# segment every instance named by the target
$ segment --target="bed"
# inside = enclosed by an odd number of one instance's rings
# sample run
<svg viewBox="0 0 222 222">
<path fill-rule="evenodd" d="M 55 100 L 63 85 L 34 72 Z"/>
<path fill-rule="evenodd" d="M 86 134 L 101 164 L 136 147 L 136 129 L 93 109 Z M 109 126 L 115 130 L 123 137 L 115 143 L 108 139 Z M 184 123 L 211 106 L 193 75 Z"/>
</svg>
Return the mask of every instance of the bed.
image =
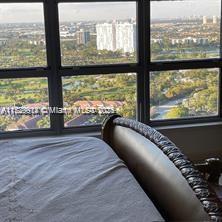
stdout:
<svg viewBox="0 0 222 222">
<path fill-rule="evenodd" d="M 70 136 L 4 140 L 0 141 L 1 152 L 0 165 L 0 221 L 40 222 L 98 222 L 102 221 L 119 222 L 178 221 L 206 221 L 211 220 L 220 221 L 222 217 L 222 207 L 215 193 L 209 188 L 207 183 L 189 161 L 172 142 L 152 128 L 133 120 L 129 120 L 116 115 L 108 117 L 102 126 L 102 139 L 90 137 L 80 137 Z"/>
<path fill-rule="evenodd" d="M 123 161 L 119 159 L 112 149 L 106 143 L 99 139 L 95 138 L 66 136 L 67 137 L 58 137 L 23 139 L 4 140 L 0 142 L 1 151 L 0 168 L 0 222 L 7 222 L 16 221 L 23 222 L 89 222 L 110 221 L 122 222 L 137 221 L 141 222 L 154 221 L 163 221 L 162 217 L 152 202 L 147 196 L 127 168 Z"/>
</svg>

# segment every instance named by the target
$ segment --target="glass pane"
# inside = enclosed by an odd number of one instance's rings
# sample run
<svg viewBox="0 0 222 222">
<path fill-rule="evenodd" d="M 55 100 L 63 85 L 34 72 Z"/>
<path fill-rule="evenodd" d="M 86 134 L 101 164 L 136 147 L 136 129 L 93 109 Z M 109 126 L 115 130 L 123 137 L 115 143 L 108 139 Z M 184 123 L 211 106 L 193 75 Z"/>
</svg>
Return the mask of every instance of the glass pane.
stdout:
<svg viewBox="0 0 222 222">
<path fill-rule="evenodd" d="M 97 75 L 87 75 L 83 76 L 63 77 L 63 86 L 64 106 L 67 110 L 67 114 L 65 116 L 65 127 L 79 126 L 92 125 L 96 125 L 101 124 L 104 119 L 108 113 L 114 113 L 116 112 L 126 117 L 131 118 L 136 118 L 136 73 L 128 73 L 126 74 L 119 74 Z"/>
<path fill-rule="evenodd" d="M 151 111 L 150 115 L 152 120 L 172 119 L 183 118 L 187 118 L 209 116 L 214 116 L 218 114 L 219 81 L 219 69 L 199 69 L 195 70 L 186 70 L 168 71 L 152 72 L 150 75 L 150 84 L 151 106 Z"/>
<path fill-rule="evenodd" d="M 219 57 L 220 41 L 220 18 L 221 0 L 184 0 L 178 1 L 151 1 L 151 60 L 179 60 L 196 59 L 215 58 Z"/>
<path fill-rule="evenodd" d="M 44 22 L 43 3 L 0 3 L 0 69 L 7 68 L 13 68 L 36 67 L 44 67 L 47 65 L 46 56 L 46 46 L 45 35 Z"/>
<path fill-rule="evenodd" d="M 60 33 L 62 64 L 64 66 L 72 66 L 91 65 L 106 64 L 129 63 L 135 63 L 137 60 L 137 53 L 136 2 L 110 2 L 92 3 L 86 2 L 88 3 L 59 3 Z"/>
<path fill-rule="evenodd" d="M 0 82 L 0 131 L 8 131 L 23 130 L 43 128 L 50 128 L 50 123 L 49 116 L 41 114 L 45 110 L 38 110 L 42 108 L 46 108 L 49 106 L 48 97 L 48 84 L 46 78 L 20 78 L 18 79 L 1 79 Z"/>
</svg>

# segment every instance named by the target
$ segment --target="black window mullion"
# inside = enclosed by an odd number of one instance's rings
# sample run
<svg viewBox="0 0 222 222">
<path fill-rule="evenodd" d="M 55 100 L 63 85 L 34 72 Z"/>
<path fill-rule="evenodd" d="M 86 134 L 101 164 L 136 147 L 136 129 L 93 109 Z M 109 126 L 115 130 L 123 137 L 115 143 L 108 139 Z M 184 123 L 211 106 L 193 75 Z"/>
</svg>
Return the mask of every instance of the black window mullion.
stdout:
<svg viewBox="0 0 222 222">
<path fill-rule="evenodd" d="M 68 76 L 81 75 L 85 75 L 102 74 L 121 73 L 138 72 L 144 68 L 142 66 L 134 65 L 104 65 L 104 66 L 86 67 L 62 67 L 59 71 L 59 75 L 62 76 Z"/>
<path fill-rule="evenodd" d="M 144 41 L 144 58 L 145 56 L 144 67 L 143 77 L 144 85 L 144 114 L 143 112 L 144 118 L 144 122 L 148 124 L 150 123 L 150 72 L 151 56 L 150 49 L 151 51 L 150 39 L 151 33 L 150 26 L 151 28 L 150 7 L 150 0 L 146 1 L 147 0 L 144 0 L 144 24 L 143 29 L 145 38 Z"/>
<path fill-rule="evenodd" d="M 218 106 L 219 116 L 222 120 L 222 88 L 221 90 L 222 84 L 222 67 L 220 67 L 219 74 L 219 88 L 218 86 L 219 91 Z M 221 22 L 222 14 L 222 0 L 221 1 L 221 6 L 220 21 L 220 62 L 222 65 L 222 32 L 221 34 L 222 30 L 222 20 Z"/>
<path fill-rule="evenodd" d="M 57 107 L 62 108 L 63 106 L 62 89 L 62 83 L 61 78 L 59 75 L 59 69 L 61 65 L 60 47 L 59 30 L 58 7 L 58 3 L 57 5 L 56 1 L 49 0 L 44 4 L 45 14 L 45 19 L 47 50 L 48 60 L 48 64 L 50 71 L 50 76 L 48 77 L 49 87 L 49 105 L 52 107 Z M 63 116 L 60 114 L 51 114 L 51 126 L 54 131 L 59 134 L 62 130 L 63 126 Z"/>
<path fill-rule="evenodd" d="M 46 69 L 12 69 L 8 70 L 0 70 L 0 79 L 13 78 L 19 78 L 38 77 L 47 77 L 49 75 L 49 71 Z"/>
<path fill-rule="evenodd" d="M 138 121 L 144 122 L 144 113 L 143 115 L 144 107 L 144 94 L 143 73 L 145 60 L 146 60 L 144 52 L 144 44 L 143 46 L 144 38 L 144 28 L 143 23 L 144 19 L 143 6 L 143 1 L 138 1 L 137 4 L 137 47 L 138 63 L 141 68 L 137 72 L 137 110 L 136 117 Z"/>
<path fill-rule="evenodd" d="M 218 58 L 219 59 L 214 59 L 196 60 L 178 61 L 179 60 L 175 61 L 154 62 L 150 64 L 150 70 L 153 71 L 163 71 L 172 70 L 195 69 L 202 69 L 213 68 L 217 68 L 222 67 L 222 64 L 220 59 Z"/>
</svg>

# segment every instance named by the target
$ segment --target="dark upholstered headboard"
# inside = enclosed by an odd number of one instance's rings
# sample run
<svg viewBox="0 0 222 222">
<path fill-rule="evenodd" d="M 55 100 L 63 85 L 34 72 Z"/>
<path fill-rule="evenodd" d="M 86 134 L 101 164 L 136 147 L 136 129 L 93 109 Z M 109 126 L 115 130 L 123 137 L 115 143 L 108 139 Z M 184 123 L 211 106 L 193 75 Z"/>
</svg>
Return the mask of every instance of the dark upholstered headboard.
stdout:
<svg viewBox="0 0 222 222">
<path fill-rule="evenodd" d="M 152 128 L 146 125 L 133 120 L 122 118 L 117 114 L 106 119 L 103 125 L 102 134 L 103 140 L 110 145 L 120 158 L 123 159 L 130 170 L 147 194 L 153 201 L 160 212 L 166 220 L 175 221 L 207 221 L 211 220 L 218 221 L 222 221 L 222 207 L 221 203 L 214 192 L 209 187 L 207 182 L 202 177 L 198 170 L 196 170 L 190 160 L 167 138 Z"/>
</svg>

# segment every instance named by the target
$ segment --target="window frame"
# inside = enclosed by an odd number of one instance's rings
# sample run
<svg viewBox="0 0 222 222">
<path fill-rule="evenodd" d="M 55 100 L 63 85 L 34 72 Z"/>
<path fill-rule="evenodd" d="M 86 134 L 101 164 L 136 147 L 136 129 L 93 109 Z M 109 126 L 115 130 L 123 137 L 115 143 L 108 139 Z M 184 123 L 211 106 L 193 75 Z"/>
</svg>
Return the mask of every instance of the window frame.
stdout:
<svg viewBox="0 0 222 222">
<path fill-rule="evenodd" d="M 141 12 L 143 9 L 142 0 L 107 0 L 109 1 L 101 0 L 94 1 L 92 0 L 82 0 L 84 1 L 76 0 L 55 0 L 57 4 L 57 12 L 59 12 L 58 3 L 81 3 L 86 2 L 84 3 L 102 2 L 106 3 L 107 2 L 134 2 L 138 5 L 136 5 L 137 35 L 138 42 L 137 43 L 137 63 L 121 64 L 116 64 L 94 65 L 72 66 L 62 66 L 61 55 L 59 60 L 60 67 L 58 71 L 60 77 L 70 76 L 89 75 L 103 74 L 103 75 L 127 73 L 131 72 L 136 73 L 137 77 L 137 86 L 140 80 L 143 75 L 143 64 L 141 61 L 145 61 L 145 59 L 143 60 L 143 51 L 144 51 L 142 42 L 143 40 L 143 34 L 141 32 L 143 25 L 143 13 Z M 77 126 L 66 128 L 64 126 L 64 119 L 62 119 L 62 133 L 71 132 L 84 132 L 101 131 L 101 125 L 89 126 Z M 137 87 L 137 120 L 141 120 L 141 113 L 142 108 L 143 100 L 141 100 L 143 92 L 143 88 Z M 60 39 L 60 33 L 58 33 L 57 40 L 57 45 L 59 52 L 60 56 L 61 54 Z M 58 20 L 59 18 L 59 13 L 58 15 Z M 59 19 L 58 21 L 58 26 L 59 24 Z M 59 107 L 63 107 L 62 105 Z M 63 98 L 62 99 L 63 102 Z"/>
<path fill-rule="evenodd" d="M 152 0 L 128 0 L 125 2 L 137 2 L 137 30 L 138 34 L 137 51 L 137 63 L 121 64 L 96 65 L 90 66 L 62 66 L 61 61 L 60 36 L 59 23 L 59 10 L 58 3 L 107 2 L 123 2 L 126 0 L 81 0 L 7 0 L 0 0 L 0 3 L 35 3 L 33 2 L 43 3 L 45 27 L 46 48 L 47 60 L 47 67 L 18 68 L 16 69 L 0 69 L 0 79 L 13 78 L 46 77 L 48 80 L 49 106 L 56 107 L 63 107 L 62 77 L 69 76 L 83 75 L 108 74 L 118 74 L 132 72 L 137 74 L 137 102 L 137 120 L 150 125 L 155 126 L 177 125 L 188 124 L 212 122 L 217 122 L 222 121 L 222 80 L 221 76 L 222 64 L 222 33 L 220 40 L 220 58 L 214 59 L 183 60 L 175 61 L 151 61 L 150 27 L 151 21 L 150 12 Z M 218 116 L 212 117 L 201 117 L 186 119 L 162 120 L 150 120 L 150 94 L 149 73 L 153 71 L 158 71 L 192 69 L 197 69 L 199 68 L 219 68 L 219 108 L 219 112 Z M 33 136 L 56 135 L 66 133 L 86 133 L 101 130 L 101 126 L 82 126 L 65 128 L 63 114 L 50 115 L 50 121 L 51 125 L 50 129 L 41 129 L 7 132 L 0 132 L 0 138 L 27 136 Z M 222 21 L 219 28 L 222 32 Z M 222 17 L 222 3 L 221 5 L 221 19 Z"/>
<path fill-rule="evenodd" d="M 58 5 L 61 3 L 93 3 L 98 2 L 98 3 L 121 2 L 135 2 L 136 6 L 136 10 L 137 34 L 137 38 L 138 40 L 136 44 L 137 49 L 136 52 L 136 58 L 137 62 L 127 63 L 106 64 L 84 65 L 80 66 L 76 65 L 68 65 L 66 66 L 62 65 L 62 63 L 61 56 L 60 57 L 60 70 L 61 72 L 70 70 L 80 70 L 89 69 L 89 71 L 93 71 L 93 67 L 95 69 L 99 69 L 103 70 L 103 68 L 108 68 L 111 66 L 115 68 L 115 67 L 126 68 L 130 66 L 131 67 L 136 67 L 139 65 L 140 61 L 140 56 L 139 54 L 141 49 L 139 46 L 139 24 L 139 19 L 138 17 L 140 12 L 138 8 L 139 7 L 138 4 L 141 0 L 96 0 L 71 0 L 55 0 L 57 4 L 58 10 L 58 18 L 59 16 L 59 9 Z M 61 54 L 61 41 L 60 34 L 59 36 L 60 56 Z"/>
<path fill-rule="evenodd" d="M 150 51 L 151 47 L 151 4 L 152 1 L 159 1 L 157 0 L 148 0 L 146 7 L 145 5 L 146 11 L 145 22 L 147 24 L 149 24 L 144 27 L 148 27 L 148 32 L 146 32 L 146 38 L 147 44 L 149 48 L 147 51 L 149 51 L 148 60 L 148 84 L 146 81 L 148 91 L 150 92 L 149 76 L 149 72 L 160 71 L 178 70 L 197 69 L 218 68 L 219 69 L 218 104 L 218 115 L 214 116 L 199 117 L 185 118 L 174 119 L 152 120 L 150 118 L 150 106 L 148 109 L 148 118 L 146 118 L 145 122 L 153 126 L 166 126 L 177 125 L 192 124 L 201 123 L 218 122 L 222 122 L 222 88 L 221 90 L 222 82 L 222 77 L 221 79 L 222 71 L 222 33 L 221 35 L 222 29 L 222 20 L 221 22 L 222 14 L 222 1 L 220 1 L 220 47 L 220 51 L 219 58 L 199 59 L 174 60 L 170 61 L 165 60 L 165 61 L 151 61 L 151 55 Z M 150 94 L 146 99 L 148 104 L 150 104 Z M 162 0 L 167 1 L 169 0 Z"/>
</svg>

